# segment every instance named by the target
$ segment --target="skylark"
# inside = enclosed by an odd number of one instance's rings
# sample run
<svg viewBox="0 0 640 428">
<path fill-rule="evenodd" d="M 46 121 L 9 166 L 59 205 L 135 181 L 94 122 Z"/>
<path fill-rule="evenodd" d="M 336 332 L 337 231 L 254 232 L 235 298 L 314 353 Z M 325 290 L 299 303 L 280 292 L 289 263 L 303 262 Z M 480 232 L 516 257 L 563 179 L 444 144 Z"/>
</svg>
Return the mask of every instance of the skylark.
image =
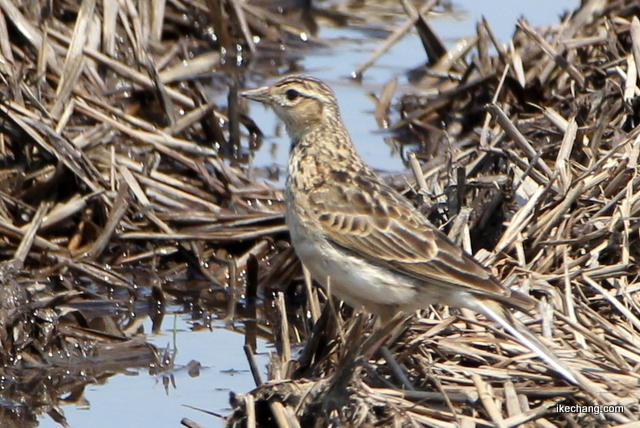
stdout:
<svg viewBox="0 0 640 428">
<path fill-rule="evenodd" d="M 524 294 L 508 289 L 485 268 L 438 230 L 398 192 L 386 184 L 359 156 L 341 119 L 335 95 L 329 87 L 318 79 L 306 76 L 289 76 L 272 85 L 244 92 L 243 96 L 272 107 L 286 126 L 291 142 L 286 189 L 286 219 L 295 251 L 314 279 L 324 285 L 330 276 L 331 292 L 353 307 L 363 307 L 387 322 L 399 312 L 411 312 L 436 304 L 470 308 L 496 322 L 546 362 L 569 382 L 577 384 L 574 374 L 523 325 L 513 318 L 509 308 L 514 308 L 525 312 L 534 306 L 534 301 Z"/>
</svg>

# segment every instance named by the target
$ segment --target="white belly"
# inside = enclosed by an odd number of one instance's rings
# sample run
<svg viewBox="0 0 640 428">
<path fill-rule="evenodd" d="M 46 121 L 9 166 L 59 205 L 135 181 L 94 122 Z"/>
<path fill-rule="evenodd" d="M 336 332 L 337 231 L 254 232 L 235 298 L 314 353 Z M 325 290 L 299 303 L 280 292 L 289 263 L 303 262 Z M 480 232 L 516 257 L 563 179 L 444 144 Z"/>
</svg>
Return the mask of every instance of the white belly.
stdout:
<svg viewBox="0 0 640 428">
<path fill-rule="evenodd" d="M 350 255 L 331 245 L 318 234 L 314 234 L 299 218 L 298 214 L 287 209 L 286 218 L 290 230 L 291 240 L 297 255 L 310 272 L 312 277 L 323 286 L 327 286 L 327 277 L 330 277 L 330 288 L 332 293 L 353 307 L 364 307 L 372 313 L 387 313 L 394 310 L 398 311 L 413 311 L 428 306 L 429 302 L 419 302 L 417 289 L 408 278 L 387 269 L 381 268 L 366 262 L 360 258 Z"/>
</svg>

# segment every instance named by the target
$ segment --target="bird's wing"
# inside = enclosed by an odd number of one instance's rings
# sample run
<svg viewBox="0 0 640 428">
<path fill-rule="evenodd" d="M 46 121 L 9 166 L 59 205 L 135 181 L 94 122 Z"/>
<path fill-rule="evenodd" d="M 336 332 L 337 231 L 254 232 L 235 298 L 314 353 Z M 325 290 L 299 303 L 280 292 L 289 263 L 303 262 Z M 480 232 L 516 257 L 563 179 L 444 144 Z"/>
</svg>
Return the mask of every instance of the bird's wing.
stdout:
<svg viewBox="0 0 640 428">
<path fill-rule="evenodd" d="M 372 173 L 370 177 L 363 175 L 356 178 L 347 186 L 326 186 L 310 196 L 316 220 L 330 242 L 354 254 L 428 284 L 443 287 L 455 287 L 475 295 L 497 300 L 522 310 L 531 309 L 533 301 L 529 297 L 506 288 L 486 269 L 434 227 L 402 196 Z"/>
</svg>

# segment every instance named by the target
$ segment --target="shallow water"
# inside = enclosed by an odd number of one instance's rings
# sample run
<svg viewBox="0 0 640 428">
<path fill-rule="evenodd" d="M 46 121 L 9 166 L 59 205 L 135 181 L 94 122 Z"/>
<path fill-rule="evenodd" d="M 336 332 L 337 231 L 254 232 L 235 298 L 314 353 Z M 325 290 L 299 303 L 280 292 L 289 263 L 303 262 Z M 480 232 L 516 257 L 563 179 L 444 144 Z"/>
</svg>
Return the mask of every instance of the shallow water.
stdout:
<svg viewBox="0 0 640 428">
<path fill-rule="evenodd" d="M 151 376 L 146 369 L 132 369 L 126 374 L 116 375 L 107 379 L 102 385 L 89 385 L 84 392 L 85 403 L 81 405 L 70 405 L 62 409 L 71 427 L 109 428 L 114 427 L 178 426 L 181 418 L 188 418 L 206 426 L 222 426 L 220 420 L 212 416 L 187 407 L 186 405 L 225 415 L 229 413 L 229 395 L 230 391 L 247 392 L 256 387 L 248 367 L 243 350 L 244 340 L 243 336 L 226 329 L 222 323 L 211 331 L 207 330 L 193 331 L 183 315 L 166 316 L 161 333 L 147 336 L 150 342 L 161 348 L 176 346 L 177 353 L 171 377 Z M 256 359 L 260 367 L 265 367 L 267 362 L 265 341 L 259 341 Z M 201 366 L 197 376 L 191 376 L 188 371 L 179 369 L 195 359 Z M 60 427 L 57 423 L 44 416 L 41 427 Z M 151 331 L 151 322 L 145 322 L 144 331 Z"/>
<path fill-rule="evenodd" d="M 351 73 L 360 66 L 381 43 L 382 39 L 372 38 L 358 28 L 322 28 L 317 36 L 330 40 L 335 49 L 325 54 L 310 54 L 303 59 L 305 73 L 326 81 L 336 93 L 343 119 L 360 154 L 367 163 L 377 170 L 395 172 L 404 170 L 404 166 L 398 154 L 384 144 L 383 137 L 372 113 L 375 109 L 373 102 L 367 97 L 367 93 L 379 94 L 384 84 L 397 77 L 399 86 L 408 85 L 405 72 L 424 64 L 426 57 L 421 43 L 415 31 L 406 35 L 365 72 L 362 84 L 350 78 Z M 442 15 L 430 21 L 434 30 L 450 48 L 460 39 L 476 34 L 476 23 L 485 17 L 499 42 L 507 43 L 515 31 L 517 19 L 524 17 L 534 27 L 552 24 L 558 22 L 562 13 L 569 10 L 576 2 L 572 0 L 562 0 L 540 7 L 540 3 L 530 0 L 515 2 L 502 0 L 454 2 L 455 10 L 461 12 L 450 15 Z M 275 164 L 284 171 L 288 154 L 288 140 L 282 128 L 277 136 L 273 136 L 278 123 L 273 114 L 255 103 L 251 112 L 253 118 L 267 135 L 268 141 L 255 156 L 255 165 L 262 166 Z"/>
<path fill-rule="evenodd" d="M 84 394 L 86 405 L 69 405 L 62 408 L 70 426 L 99 428 L 104 427 L 178 426 L 181 419 L 187 417 L 207 427 L 218 427 L 224 425 L 221 420 L 185 407 L 189 405 L 225 415 L 229 413 L 228 395 L 231 390 L 244 393 L 253 389 L 254 385 L 243 350 L 244 337 L 224 328 L 223 324 L 212 330 L 193 331 L 182 315 L 176 317 L 166 315 L 160 333 L 148 335 L 149 341 L 163 348 L 174 343 L 174 320 L 176 324 L 175 342 L 177 349 L 176 366 L 185 365 L 194 359 L 203 366 L 197 377 L 192 377 L 185 371 L 177 371 L 166 390 L 161 379 L 149 375 L 148 370 L 131 370 L 130 375 L 118 375 L 108 378 L 104 384 L 88 386 Z M 307 73 L 328 81 L 336 92 L 345 122 L 360 153 L 366 161 L 375 168 L 387 171 L 397 171 L 405 169 L 398 156 L 391 156 L 392 150 L 384 143 L 372 114 L 375 105 L 366 97 L 367 92 L 379 93 L 382 86 L 393 77 L 398 77 L 401 85 L 406 84 L 405 71 L 418 66 L 425 60 L 423 50 L 416 34 L 409 34 L 366 72 L 362 84 L 351 80 L 348 75 L 381 43 L 380 39 L 368 38 L 365 33 L 357 29 L 323 28 L 318 36 L 335 41 L 331 53 L 317 53 L 306 56 L 302 62 Z M 561 0 L 544 7 L 532 0 L 521 2 L 494 0 L 481 2 L 457 2 L 456 8 L 468 10 L 464 19 L 444 18 L 432 21 L 435 30 L 449 45 L 454 40 L 475 33 L 475 24 L 484 13 L 496 35 L 502 42 L 507 41 L 514 30 L 516 19 L 524 15 L 534 27 L 556 22 L 560 13 L 574 5 L 573 1 Z M 285 136 L 274 136 L 277 123 L 272 113 L 256 105 L 252 105 L 251 116 L 268 136 L 264 146 L 256 155 L 254 162 L 258 167 L 275 164 L 281 167 L 286 164 L 288 143 Z M 265 341 L 258 341 L 259 367 L 264 368 L 267 362 Z M 40 426 L 47 428 L 61 426 L 45 415 L 40 417 Z M 145 322 L 145 332 L 151 332 L 150 322 Z"/>
</svg>

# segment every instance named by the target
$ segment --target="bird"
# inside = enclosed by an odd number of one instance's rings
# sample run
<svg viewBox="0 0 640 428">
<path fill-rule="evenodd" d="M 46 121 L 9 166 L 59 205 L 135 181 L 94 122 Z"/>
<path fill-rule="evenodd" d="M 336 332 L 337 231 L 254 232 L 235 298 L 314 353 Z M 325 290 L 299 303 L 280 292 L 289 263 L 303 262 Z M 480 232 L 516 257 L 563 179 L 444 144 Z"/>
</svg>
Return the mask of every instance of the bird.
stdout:
<svg viewBox="0 0 640 428">
<path fill-rule="evenodd" d="M 285 218 L 295 252 L 314 280 L 321 284 L 330 284 L 332 294 L 349 305 L 378 315 L 384 325 L 400 312 L 411 313 L 438 304 L 470 309 L 495 322 L 533 352 L 570 383 L 578 385 L 575 374 L 525 326 L 512 315 L 511 308 L 527 313 L 536 305 L 533 298 L 505 286 L 485 267 L 449 239 L 403 196 L 383 180 L 359 155 L 341 118 L 336 96 L 329 86 L 317 78 L 304 75 L 290 75 L 271 85 L 244 91 L 241 96 L 272 108 L 285 126 L 291 142 L 285 187 Z"/>
</svg>

